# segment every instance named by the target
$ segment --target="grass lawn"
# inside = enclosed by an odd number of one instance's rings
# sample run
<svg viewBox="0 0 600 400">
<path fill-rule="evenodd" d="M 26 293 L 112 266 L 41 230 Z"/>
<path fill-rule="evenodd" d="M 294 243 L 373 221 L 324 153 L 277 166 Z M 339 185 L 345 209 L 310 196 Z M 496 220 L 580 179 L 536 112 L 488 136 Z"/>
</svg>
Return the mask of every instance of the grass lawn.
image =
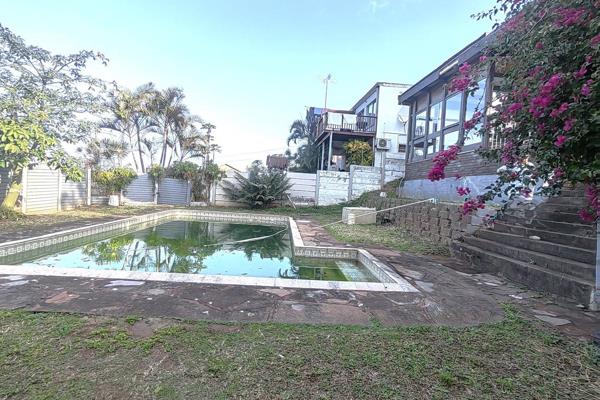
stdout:
<svg viewBox="0 0 600 400">
<path fill-rule="evenodd" d="M 0 398 L 35 399 L 83 399 L 100 398 L 129 399 L 217 399 L 236 398 L 259 399 L 375 399 L 398 398 L 406 399 L 455 398 L 488 399 L 600 398 L 600 353 L 597 348 L 557 336 L 541 325 L 523 320 L 513 309 L 507 308 L 504 322 L 469 328 L 418 327 L 386 328 L 374 321 L 370 327 L 270 324 L 222 324 L 168 320 L 142 320 L 135 317 L 117 318 L 14 311 L 0 311 Z"/>
</svg>

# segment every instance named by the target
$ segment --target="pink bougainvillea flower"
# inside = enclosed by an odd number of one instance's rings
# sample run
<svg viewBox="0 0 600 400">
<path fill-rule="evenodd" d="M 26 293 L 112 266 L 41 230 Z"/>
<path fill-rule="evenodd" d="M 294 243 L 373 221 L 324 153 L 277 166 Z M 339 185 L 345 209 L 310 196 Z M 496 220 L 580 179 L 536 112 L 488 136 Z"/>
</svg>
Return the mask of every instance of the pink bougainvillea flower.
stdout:
<svg viewBox="0 0 600 400">
<path fill-rule="evenodd" d="M 550 114 L 551 117 L 555 118 L 559 116 L 563 113 L 568 110 L 569 106 L 569 104 L 567 103 L 562 103 L 558 108 L 553 110 Z"/>
<path fill-rule="evenodd" d="M 465 62 L 459 68 L 459 72 L 464 75 L 469 74 L 471 70 L 471 66 L 470 64 Z"/>
<path fill-rule="evenodd" d="M 554 145 L 558 148 L 562 147 L 567 140 L 568 139 L 567 136 L 563 135 L 558 135 L 554 143 Z"/>
<path fill-rule="evenodd" d="M 506 112 L 509 114 L 515 114 L 515 113 L 523 108 L 523 103 L 518 102 L 512 104 L 507 107 Z"/>
<path fill-rule="evenodd" d="M 589 97 L 591 94 L 591 87 L 590 87 L 593 82 L 592 80 L 588 80 L 582 87 L 581 90 L 581 94 L 585 97 Z"/>
<path fill-rule="evenodd" d="M 456 144 L 451 146 L 446 150 L 442 151 L 435 156 L 432 161 L 432 166 L 428 174 L 428 179 L 432 181 L 440 180 L 445 178 L 445 169 L 449 163 L 457 158 L 461 148 Z"/>
<path fill-rule="evenodd" d="M 596 185 L 586 184 L 585 189 L 585 193 L 588 204 L 585 208 L 581 209 L 578 213 L 580 217 L 584 220 L 588 222 L 594 222 L 600 219 L 600 190 Z"/>
<path fill-rule="evenodd" d="M 535 49 L 540 50 L 542 50 L 544 47 L 541 41 L 538 41 L 535 45 Z"/>
<path fill-rule="evenodd" d="M 461 186 L 456 188 L 457 193 L 461 196 L 466 196 L 470 194 L 470 189 L 467 187 L 463 187 Z"/>
<path fill-rule="evenodd" d="M 575 120 L 573 119 L 567 119 L 569 120 L 565 121 L 563 128 L 563 131 L 568 132 L 572 130 Z"/>
<path fill-rule="evenodd" d="M 486 61 L 489 58 L 485 55 L 482 55 L 481 57 L 480 55 L 479 62 L 483 62 L 482 63 Z"/>
<path fill-rule="evenodd" d="M 477 198 L 470 198 L 464 201 L 464 202 L 460 207 L 462 215 L 466 215 L 470 214 L 478 209 L 484 209 L 485 207 L 485 203 L 482 198 L 478 196 Z"/>
<path fill-rule="evenodd" d="M 592 46 L 596 46 L 596 45 L 600 44 L 600 33 L 596 35 L 590 40 L 590 42 Z"/>
<path fill-rule="evenodd" d="M 556 12 L 558 16 L 557 20 L 553 23 L 557 27 L 563 27 L 575 25 L 578 25 L 584 22 L 586 13 L 586 10 L 583 8 L 559 8 Z"/>
</svg>

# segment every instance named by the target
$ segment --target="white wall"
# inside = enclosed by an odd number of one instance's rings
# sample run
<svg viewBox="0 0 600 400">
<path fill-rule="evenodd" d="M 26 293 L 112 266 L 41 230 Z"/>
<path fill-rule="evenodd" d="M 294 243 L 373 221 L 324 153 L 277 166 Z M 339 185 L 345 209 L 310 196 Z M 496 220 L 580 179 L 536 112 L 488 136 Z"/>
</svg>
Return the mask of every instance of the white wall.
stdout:
<svg viewBox="0 0 600 400">
<path fill-rule="evenodd" d="M 405 152 L 399 152 L 398 145 L 407 143 L 407 124 L 403 123 L 408 121 L 408 117 L 409 107 L 398 105 L 398 96 L 407 89 L 400 87 L 380 85 L 379 89 L 378 104 L 379 102 L 377 118 L 378 118 L 376 138 L 383 138 L 391 140 L 391 149 L 385 152 L 376 150 L 374 166 L 384 168 L 386 172 L 386 182 L 399 178 L 404 176 L 405 168 Z"/>
</svg>

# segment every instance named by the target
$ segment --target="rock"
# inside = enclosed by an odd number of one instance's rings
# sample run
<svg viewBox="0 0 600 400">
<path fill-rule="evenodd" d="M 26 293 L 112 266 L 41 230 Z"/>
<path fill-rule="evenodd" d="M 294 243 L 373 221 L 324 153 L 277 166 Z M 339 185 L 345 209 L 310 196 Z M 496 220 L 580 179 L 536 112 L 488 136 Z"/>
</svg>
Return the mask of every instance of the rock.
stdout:
<svg viewBox="0 0 600 400">
<path fill-rule="evenodd" d="M 542 315 L 535 315 L 535 317 L 554 326 L 560 326 L 568 324 L 572 323 L 571 322 L 570 320 L 559 318 Z"/>
<path fill-rule="evenodd" d="M 528 239 L 537 240 L 541 240 L 541 238 L 539 236 L 533 235 L 528 237 L 530 238 Z"/>
</svg>

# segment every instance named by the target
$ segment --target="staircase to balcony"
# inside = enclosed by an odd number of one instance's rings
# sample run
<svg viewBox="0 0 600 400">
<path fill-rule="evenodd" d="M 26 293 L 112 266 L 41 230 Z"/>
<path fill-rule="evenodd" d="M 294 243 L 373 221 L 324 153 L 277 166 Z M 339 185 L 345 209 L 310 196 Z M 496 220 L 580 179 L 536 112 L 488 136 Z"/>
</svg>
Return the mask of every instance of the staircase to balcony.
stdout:
<svg viewBox="0 0 600 400">
<path fill-rule="evenodd" d="M 525 211 L 519 210 L 508 211 L 490 228 L 483 228 L 470 235 L 452 243 L 453 254 L 474 264 L 480 271 L 498 273 L 508 279 L 524 285 L 532 289 L 554 295 L 559 298 L 575 301 L 586 306 L 590 305 L 595 280 L 596 228 L 594 224 L 583 222 L 576 213 L 585 203 L 584 193 L 582 188 L 566 189 L 558 196 L 549 199 L 532 210 Z"/>
</svg>

